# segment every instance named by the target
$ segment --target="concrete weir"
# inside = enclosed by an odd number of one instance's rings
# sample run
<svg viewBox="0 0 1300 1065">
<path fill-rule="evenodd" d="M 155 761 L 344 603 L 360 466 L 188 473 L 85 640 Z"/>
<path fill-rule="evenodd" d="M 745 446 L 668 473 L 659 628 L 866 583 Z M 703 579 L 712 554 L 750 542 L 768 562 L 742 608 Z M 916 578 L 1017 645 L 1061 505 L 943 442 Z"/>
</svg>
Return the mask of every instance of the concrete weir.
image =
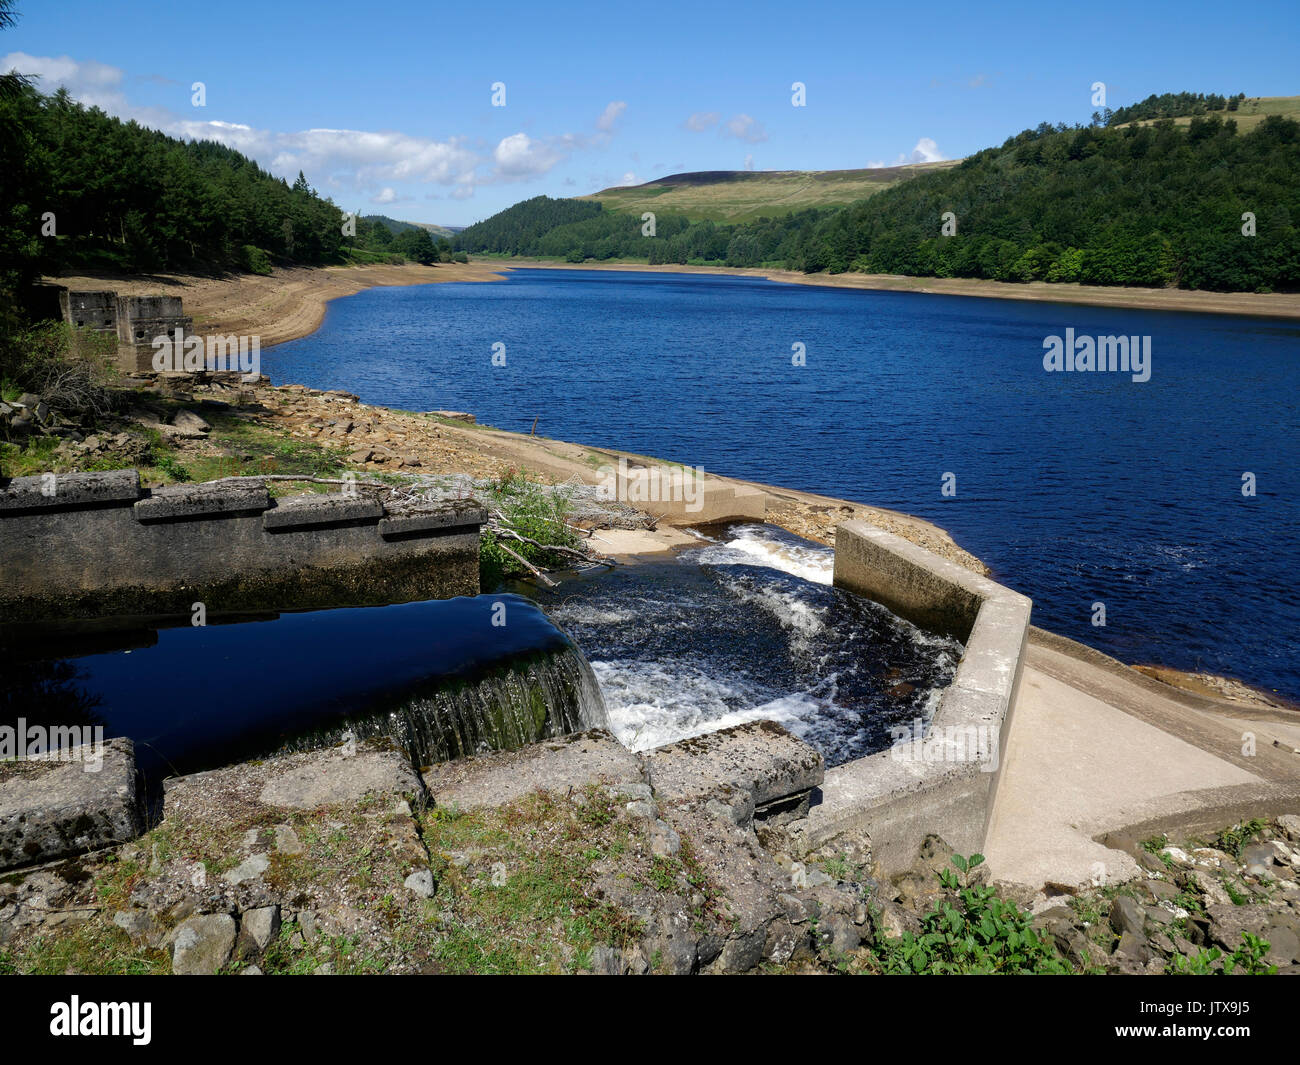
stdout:
<svg viewBox="0 0 1300 1065">
<path fill-rule="evenodd" d="M 855 520 L 837 527 L 833 583 L 875 600 L 916 625 L 957 637 L 965 643 L 965 653 L 951 685 L 945 690 L 924 736 L 826 771 L 819 804 L 813 805 L 802 830 L 809 851 L 848 831 L 868 832 L 882 872 L 889 874 L 909 867 L 924 836 L 935 832 L 961 854 L 983 851 L 1020 682 L 1032 607 L 1030 599 L 894 535 Z"/>
<path fill-rule="evenodd" d="M 189 612 L 197 601 L 209 610 L 297 609 L 473 595 L 479 592 L 479 531 L 487 515 L 474 501 L 454 501 L 414 510 L 391 511 L 365 491 L 272 498 L 261 482 L 211 483 L 142 490 L 137 470 L 15 478 L 0 488 L 0 622 L 117 614 Z"/>
</svg>

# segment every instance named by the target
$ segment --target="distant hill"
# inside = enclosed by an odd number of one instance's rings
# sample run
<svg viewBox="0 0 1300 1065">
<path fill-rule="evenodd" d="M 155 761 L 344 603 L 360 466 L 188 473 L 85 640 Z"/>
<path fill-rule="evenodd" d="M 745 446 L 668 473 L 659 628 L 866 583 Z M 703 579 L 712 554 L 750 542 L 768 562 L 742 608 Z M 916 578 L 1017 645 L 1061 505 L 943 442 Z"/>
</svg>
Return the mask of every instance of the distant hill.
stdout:
<svg viewBox="0 0 1300 1065">
<path fill-rule="evenodd" d="M 1193 118 L 1215 114 L 1226 120 L 1231 119 L 1237 123 L 1238 132 L 1245 133 L 1252 130 L 1268 117 L 1274 115 L 1291 119 L 1300 119 L 1300 96 L 1240 98 L 1235 108 L 1228 106 L 1216 109 L 1186 107 L 1178 108 L 1164 117 L 1171 117 L 1175 124 L 1181 126 L 1189 126 Z M 1120 109 L 1110 123 L 1113 128 L 1128 125 L 1147 125 L 1160 120 L 1160 116 L 1137 118 L 1124 122 L 1124 111 L 1130 109 Z"/>
<path fill-rule="evenodd" d="M 434 236 L 450 239 L 457 233 L 461 232 L 466 227 L 460 226 L 446 226 L 429 223 L 415 223 L 393 219 L 387 216 L 375 214 L 362 216 L 363 220 L 376 224 L 381 224 L 387 227 L 394 236 L 404 231 L 419 228 L 424 229 Z"/>
<path fill-rule="evenodd" d="M 957 160 L 870 169 L 815 171 L 713 171 L 676 174 L 635 186 L 615 187 L 576 199 L 601 202 L 607 209 L 639 214 L 647 210 L 678 213 L 692 221 L 745 222 L 765 217 L 775 217 L 810 208 L 836 207 L 862 200 L 908 179 L 956 165 Z"/>
<path fill-rule="evenodd" d="M 847 172 L 709 172 L 684 174 L 576 199 L 530 198 L 463 231 L 456 246 L 468 252 L 603 261 L 779 267 L 810 273 L 855 271 L 886 274 L 1262 292 L 1300 290 L 1300 126 L 1300 98 L 1253 98 L 1167 92 L 1097 118 L 1092 126 L 1042 123 L 955 163 Z M 655 211 L 655 232 L 643 231 L 641 213 Z"/>
</svg>

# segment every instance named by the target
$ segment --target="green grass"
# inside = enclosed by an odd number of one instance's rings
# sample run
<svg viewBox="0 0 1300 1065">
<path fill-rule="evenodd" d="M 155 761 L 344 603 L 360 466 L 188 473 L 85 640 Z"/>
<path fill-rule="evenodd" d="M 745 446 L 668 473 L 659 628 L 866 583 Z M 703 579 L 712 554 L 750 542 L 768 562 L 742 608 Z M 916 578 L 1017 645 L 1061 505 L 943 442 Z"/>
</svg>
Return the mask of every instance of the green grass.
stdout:
<svg viewBox="0 0 1300 1065">
<path fill-rule="evenodd" d="M 806 208 L 840 206 L 863 199 L 919 174 L 956 165 L 956 160 L 886 168 L 824 171 L 725 171 L 671 176 L 640 186 L 607 189 L 579 199 L 598 200 L 608 209 L 639 214 L 644 211 L 681 214 L 693 221 L 706 220 L 731 223 L 752 221 L 764 216 L 773 218 Z"/>
<path fill-rule="evenodd" d="M 1300 96 L 1249 98 L 1241 102 L 1237 111 L 1233 112 L 1224 110 L 1206 113 L 1205 117 L 1212 113 L 1226 120 L 1231 119 L 1237 123 L 1238 132 L 1243 134 L 1252 130 L 1270 115 L 1277 115 L 1295 120 L 1300 120 Z M 1188 126 L 1192 120 L 1192 115 L 1172 119 L 1177 126 Z M 1147 119 L 1132 123 L 1125 123 L 1121 125 L 1149 125 L 1158 120 Z"/>
</svg>

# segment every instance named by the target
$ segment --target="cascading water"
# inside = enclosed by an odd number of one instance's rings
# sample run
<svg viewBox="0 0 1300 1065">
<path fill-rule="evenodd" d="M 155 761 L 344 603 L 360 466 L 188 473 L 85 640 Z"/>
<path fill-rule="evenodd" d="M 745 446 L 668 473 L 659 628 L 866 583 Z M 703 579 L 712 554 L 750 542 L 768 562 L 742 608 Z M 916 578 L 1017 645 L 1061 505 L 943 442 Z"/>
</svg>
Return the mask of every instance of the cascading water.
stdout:
<svg viewBox="0 0 1300 1065">
<path fill-rule="evenodd" d="M 406 750 L 417 767 L 494 750 L 511 750 L 539 740 L 609 725 L 603 696 L 590 666 L 580 650 L 571 645 L 552 650 L 523 654 L 490 669 L 477 680 L 444 681 L 425 693 L 406 695 L 393 708 L 352 718 L 335 728 L 298 737 L 286 747 L 297 750 L 338 742 L 350 733 L 358 738 L 389 737 Z"/>
<path fill-rule="evenodd" d="M 821 751 L 831 766 L 889 747 L 891 728 L 927 724 L 964 651 L 959 642 L 922 631 L 876 603 L 832 585 L 833 551 L 770 526 L 747 524 L 730 528 L 667 560 L 642 560 L 600 577 L 571 579 L 542 600 L 550 616 L 584 648 L 605 694 L 612 731 L 630 748 L 641 750 L 714 729 L 760 719 L 776 720 Z"/>
<path fill-rule="evenodd" d="M 387 735 L 408 750 L 416 766 L 609 724 L 600 689 L 582 652 L 530 599 L 498 594 L 438 601 L 225 619 L 209 616 L 207 626 L 191 627 L 188 618 L 112 620 L 87 625 L 0 631 L 0 662 L 6 681 L 1 704 L 7 716 L 64 721 L 85 718 L 104 725 L 104 737 L 127 736 L 135 741 L 138 763 L 152 785 L 168 775 L 194 772 L 284 750 L 300 750 L 341 739 L 348 731 L 359 737 Z"/>
</svg>

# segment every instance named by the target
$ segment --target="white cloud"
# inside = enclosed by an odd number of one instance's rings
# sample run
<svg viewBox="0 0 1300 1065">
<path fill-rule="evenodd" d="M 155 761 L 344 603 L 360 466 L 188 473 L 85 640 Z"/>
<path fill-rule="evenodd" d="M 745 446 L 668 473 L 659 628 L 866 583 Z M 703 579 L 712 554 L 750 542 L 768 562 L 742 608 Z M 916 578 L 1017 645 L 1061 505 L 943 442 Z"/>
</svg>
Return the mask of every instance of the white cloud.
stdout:
<svg viewBox="0 0 1300 1065">
<path fill-rule="evenodd" d="M 502 139 L 493 152 L 493 159 L 498 174 L 505 180 L 516 180 L 545 174 L 561 161 L 565 154 L 563 147 L 554 143 L 534 140 L 524 133 L 519 132 Z"/>
<path fill-rule="evenodd" d="M 716 112 L 695 112 L 687 118 L 684 124 L 686 129 L 696 132 L 702 132 L 717 125 L 721 119 L 721 115 Z"/>
<path fill-rule="evenodd" d="M 919 138 L 916 145 L 911 153 L 901 153 L 893 163 L 880 160 L 872 161 L 867 164 L 867 168 L 879 168 L 929 162 L 942 161 L 947 159 L 940 151 L 936 142 L 931 138 L 923 136 Z"/>
<path fill-rule="evenodd" d="M 738 114 L 726 122 L 725 130 L 726 134 L 749 143 L 758 143 L 768 140 L 768 135 L 762 124 L 747 114 Z"/>
<path fill-rule="evenodd" d="M 627 103 L 623 101 L 612 101 L 606 107 L 596 122 L 596 128 L 603 133 L 609 133 L 618 119 L 627 109 Z"/>
<path fill-rule="evenodd" d="M 625 187 L 638 185 L 642 183 L 640 179 L 634 172 L 630 171 L 624 173 L 618 185 Z"/>
<path fill-rule="evenodd" d="M 39 90 L 50 94 L 62 85 L 76 100 L 180 138 L 217 141 L 254 158 L 272 172 L 292 180 L 301 169 L 320 191 L 337 196 L 368 195 L 374 203 L 392 203 L 410 199 L 397 191 L 401 183 L 448 185 L 452 199 L 472 198 L 476 185 L 502 181 L 524 180 L 544 175 L 575 151 L 600 146 L 608 140 L 628 105 L 622 100 L 611 101 L 595 121 L 596 135 L 565 134 L 536 140 L 521 132 L 505 137 L 493 148 L 456 135 L 440 141 L 399 132 L 338 129 L 276 131 L 216 118 L 197 117 L 209 113 L 205 108 L 179 113 L 162 108 L 133 106 L 121 89 L 127 77 L 122 69 L 93 61 L 34 56 L 16 51 L 0 58 L 0 71 L 14 70 L 40 75 Z"/>
<path fill-rule="evenodd" d="M 751 153 L 745 155 L 744 168 L 747 171 L 752 171 L 754 168 L 754 155 Z"/>
</svg>

